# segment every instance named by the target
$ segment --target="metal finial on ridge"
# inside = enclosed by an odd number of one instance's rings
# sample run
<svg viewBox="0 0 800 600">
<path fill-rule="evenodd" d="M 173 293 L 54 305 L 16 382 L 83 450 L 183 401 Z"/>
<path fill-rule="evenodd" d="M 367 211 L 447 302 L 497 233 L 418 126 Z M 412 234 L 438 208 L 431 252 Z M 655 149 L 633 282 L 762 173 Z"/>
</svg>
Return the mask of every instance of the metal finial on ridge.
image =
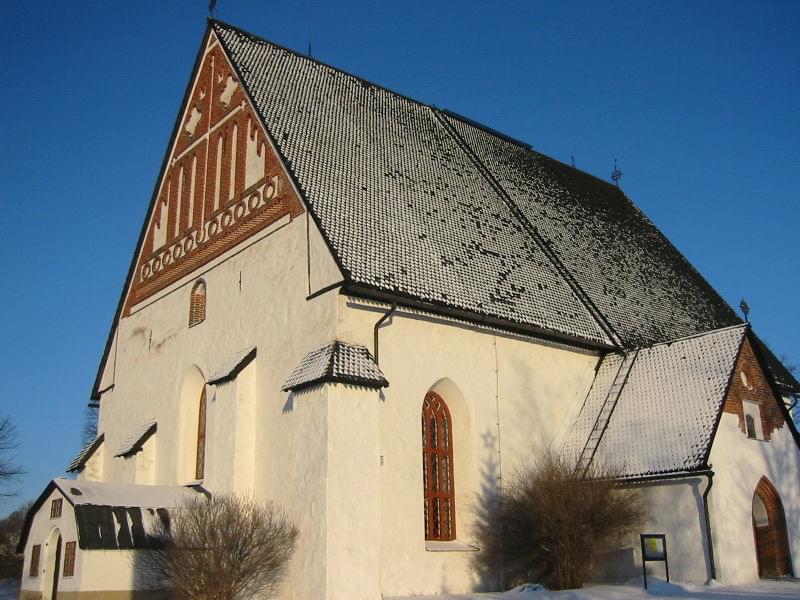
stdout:
<svg viewBox="0 0 800 600">
<path fill-rule="evenodd" d="M 614 162 L 614 169 L 611 174 L 611 178 L 617 187 L 619 187 L 619 182 L 623 174 L 623 173 L 617 166 L 617 160 L 615 157 Z"/>
</svg>

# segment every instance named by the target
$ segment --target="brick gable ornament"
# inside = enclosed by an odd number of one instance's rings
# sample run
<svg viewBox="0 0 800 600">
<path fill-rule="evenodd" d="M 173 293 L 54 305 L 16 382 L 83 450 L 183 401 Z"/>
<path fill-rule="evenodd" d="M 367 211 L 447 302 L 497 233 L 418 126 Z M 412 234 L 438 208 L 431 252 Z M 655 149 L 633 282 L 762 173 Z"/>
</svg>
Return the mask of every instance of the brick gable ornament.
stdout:
<svg viewBox="0 0 800 600">
<path fill-rule="evenodd" d="M 293 218 L 303 213 L 302 203 L 292 188 L 281 162 L 272 150 L 259 120 L 251 108 L 240 83 L 213 34 L 193 84 L 166 168 L 160 182 L 125 308 L 125 314 L 129 314 L 131 307 L 168 286 L 274 222 L 288 215 Z"/>
</svg>

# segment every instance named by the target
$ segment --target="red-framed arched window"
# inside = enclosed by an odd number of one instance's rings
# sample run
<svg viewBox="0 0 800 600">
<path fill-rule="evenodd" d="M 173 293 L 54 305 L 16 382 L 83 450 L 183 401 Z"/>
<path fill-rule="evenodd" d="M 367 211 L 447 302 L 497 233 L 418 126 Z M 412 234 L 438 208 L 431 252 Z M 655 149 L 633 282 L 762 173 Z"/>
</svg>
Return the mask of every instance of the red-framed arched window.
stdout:
<svg viewBox="0 0 800 600">
<path fill-rule="evenodd" d="M 425 534 L 425 540 L 447 541 L 456 539 L 455 494 L 453 471 L 453 442 L 452 421 L 449 410 L 443 398 L 434 392 L 427 392 L 422 409 L 423 463 Z"/>
<path fill-rule="evenodd" d="M 197 443 L 196 450 L 196 467 L 195 476 L 197 480 L 204 479 L 206 436 L 206 394 L 204 385 L 201 395 L 199 404 L 198 415 Z"/>
</svg>

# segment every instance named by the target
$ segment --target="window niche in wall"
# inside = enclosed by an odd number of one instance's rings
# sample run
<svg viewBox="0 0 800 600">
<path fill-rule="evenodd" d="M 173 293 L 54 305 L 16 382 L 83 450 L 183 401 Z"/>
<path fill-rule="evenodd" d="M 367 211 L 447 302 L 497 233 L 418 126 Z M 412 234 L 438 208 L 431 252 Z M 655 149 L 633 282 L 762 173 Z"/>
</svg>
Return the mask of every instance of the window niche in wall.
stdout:
<svg viewBox="0 0 800 600">
<path fill-rule="evenodd" d="M 434 392 L 428 392 L 423 403 L 422 414 L 424 508 L 425 526 L 425 539 L 431 541 L 450 541 L 456 539 L 456 525 L 455 492 L 453 470 L 453 430 L 450 412 L 443 398 Z"/>
<path fill-rule="evenodd" d="M 759 404 L 751 401 L 742 401 L 742 407 L 744 415 L 745 431 L 746 436 L 750 439 L 759 440 L 764 440 L 761 421 L 760 408 Z"/>
<path fill-rule="evenodd" d="M 206 283 L 201 279 L 193 285 L 190 296 L 189 317 L 189 328 L 204 321 L 206 317 L 206 304 L 207 294 Z"/>
</svg>

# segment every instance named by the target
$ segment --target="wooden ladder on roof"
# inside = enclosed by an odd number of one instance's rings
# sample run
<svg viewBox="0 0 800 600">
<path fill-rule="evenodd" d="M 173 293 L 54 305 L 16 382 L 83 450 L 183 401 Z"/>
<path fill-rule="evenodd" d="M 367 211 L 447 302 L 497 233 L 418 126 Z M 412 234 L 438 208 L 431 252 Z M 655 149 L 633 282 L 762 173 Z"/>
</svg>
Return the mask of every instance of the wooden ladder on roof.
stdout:
<svg viewBox="0 0 800 600">
<path fill-rule="evenodd" d="M 585 445 L 577 462 L 575 472 L 584 477 L 590 467 L 603 435 L 607 428 L 612 414 L 638 354 L 638 350 L 631 350 L 625 354 L 611 386 L 596 419 Z"/>
</svg>

